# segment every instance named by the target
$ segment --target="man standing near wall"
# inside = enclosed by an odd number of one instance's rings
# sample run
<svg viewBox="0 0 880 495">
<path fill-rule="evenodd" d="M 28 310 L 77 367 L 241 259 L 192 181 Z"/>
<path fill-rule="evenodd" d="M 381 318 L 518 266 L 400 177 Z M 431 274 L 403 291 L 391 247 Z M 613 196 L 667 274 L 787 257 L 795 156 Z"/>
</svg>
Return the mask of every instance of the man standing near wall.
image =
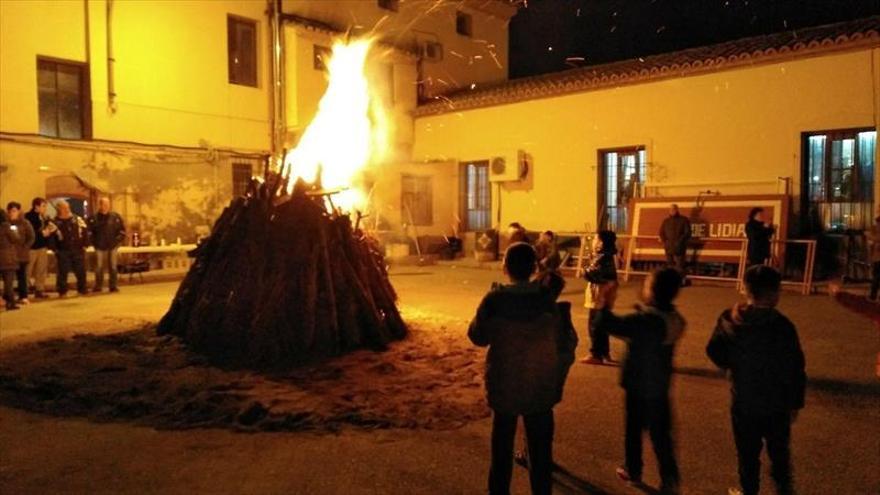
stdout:
<svg viewBox="0 0 880 495">
<path fill-rule="evenodd" d="M 668 265 L 675 268 L 682 275 L 682 284 L 687 286 L 685 265 L 686 259 L 687 244 L 691 236 L 691 228 L 690 221 L 685 217 L 681 215 L 677 204 L 672 204 L 670 208 L 670 215 L 662 222 L 659 233 L 660 240 L 663 245 Z"/>
<path fill-rule="evenodd" d="M 123 219 L 115 212 L 111 211 L 109 197 L 100 197 L 98 207 L 98 213 L 89 219 L 89 227 L 96 253 L 95 281 L 94 292 L 102 292 L 104 270 L 109 271 L 109 292 L 118 292 L 117 275 L 118 248 L 126 237 Z"/>
<path fill-rule="evenodd" d="M 35 234 L 35 239 L 30 248 L 30 255 L 27 276 L 29 282 L 33 278 L 35 290 L 35 299 L 41 299 L 46 298 L 45 291 L 45 281 L 48 269 L 48 240 L 57 228 L 47 219 L 46 214 L 48 203 L 45 198 L 37 197 L 32 200 L 32 208 L 25 216 L 32 226 Z"/>
<path fill-rule="evenodd" d="M 85 249 L 88 244 L 88 227 L 82 218 L 71 212 L 70 205 L 64 200 L 58 202 L 56 206 L 58 213 L 54 220 L 57 230 L 54 235 L 55 252 L 58 266 L 57 279 L 57 289 L 60 297 L 64 297 L 68 289 L 67 280 L 69 272 L 73 271 L 76 278 L 78 292 L 83 295 L 87 294 L 85 267 Z"/>
</svg>

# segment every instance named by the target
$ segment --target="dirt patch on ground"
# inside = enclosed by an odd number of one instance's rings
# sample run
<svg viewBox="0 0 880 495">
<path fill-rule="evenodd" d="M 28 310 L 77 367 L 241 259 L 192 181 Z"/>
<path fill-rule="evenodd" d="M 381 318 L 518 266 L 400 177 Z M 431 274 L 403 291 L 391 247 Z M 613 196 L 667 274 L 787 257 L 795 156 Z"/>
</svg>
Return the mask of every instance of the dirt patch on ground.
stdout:
<svg viewBox="0 0 880 495">
<path fill-rule="evenodd" d="M 267 373 L 222 369 L 210 365 L 202 356 L 189 352 L 177 338 L 156 336 L 154 326 L 147 325 L 121 333 L 100 336 L 85 334 L 11 347 L 0 352 L 0 402 L 13 407 L 60 416 L 80 416 L 99 421 L 128 421 L 160 428 L 217 427 L 248 431 L 336 431 L 343 427 L 452 429 L 489 415 L 482 389 L 483 352 L 468 344 L 462 321 L 415 312 L 405 313 L 412 334 L 404 341 L 394 343 L 387 352 L 358 351 L 329 361 L 281 373 Z"/>
</svg>

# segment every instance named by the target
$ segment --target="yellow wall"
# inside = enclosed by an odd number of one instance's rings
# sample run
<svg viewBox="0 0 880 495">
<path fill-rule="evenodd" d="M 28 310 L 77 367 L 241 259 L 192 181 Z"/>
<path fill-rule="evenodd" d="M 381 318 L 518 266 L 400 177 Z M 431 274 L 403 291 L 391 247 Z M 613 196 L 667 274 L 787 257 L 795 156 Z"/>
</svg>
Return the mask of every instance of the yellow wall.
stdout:
<svg viewBox="0 0 880 495">
<path fill-rule="evenodd" d="M 39 130 L 35 59 L 39 55 L 90 63 L 93 138 L 196 147 L 207 146 L 248 150 L 268 150 L 270 146 L 269 113 L 269 30 L 263 1 L 238 2 L 230 0 L 196 1 L 176 1 L 116 0 L 112 2 L 112 38 L 116 100 L 112 110 L 108 101 L 107 84 L 107 1 L 103 0 L 84 1 L 72 0 L 53 1 L 3 0 L 0 6 L 0 131 L 36 134 Z M 258 88 L 239 86 L 228 83 L 226 35 L 228 13 L 258 21 Z M 86 18 L 90 27 L 88 41 L 85 34 Z"/>
<path fill-rule="evenodd" d="M 872 74 L 871 49 L 797 60 L 518 103 L 416 118 L 413 161 L 438 159 L 481 160 L 522 149 L 533 156 L 533 176 L 524 184 L 501 186 L 502 224 L 520 220 L 528 229 L 581 230 L 596 227 L 598 149 L 644 144 L 649 164 L 649 180 L 661 195 L 690 194 L 709 188 L 729 194 L 777 191 L 776 177 L 792 176 L 794 193 L 800 191 L 801 133 L 806 131 L 875 126 L 876 112 L 873 94 L 880 94 L 877 76 Z M 763 181 L 763 185 L 734 186 L 732 181 Z M 451 199 L 446 207 L 455 210 L 457 203 Z"/>
</svg>

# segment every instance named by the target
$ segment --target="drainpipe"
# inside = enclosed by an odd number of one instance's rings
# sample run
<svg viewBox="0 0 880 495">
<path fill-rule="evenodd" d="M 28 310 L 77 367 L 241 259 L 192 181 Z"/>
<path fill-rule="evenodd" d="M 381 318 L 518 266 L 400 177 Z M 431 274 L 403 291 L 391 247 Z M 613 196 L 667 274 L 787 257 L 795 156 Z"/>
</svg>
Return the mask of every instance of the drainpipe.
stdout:
<svg viewBox="0 0 880 495">
<path fill-rule="evenodd" d="M 115 113 L 117 108 L 116 103 L 116 96 L 114 80 L 114 67 L 115 59 L 113 55 L 112 30 L 112 22 L 113 0 L 106 0 L 106 36 L 107 58 L 107 96 L 108 108 L 111 113 Z"/>
<path fill-rule="evenodd" d="M 272 155 L 279 168 L 283 163 L 283 154 L 286 131 L 285 99 L 286 87 L 286 82 L 284 62 L 284 41 L 282 17 L 283 13 L 282 0 L 269 0 L 271 4 L 271 68 L 272 82 L 271 105 L 271 118 L 272 134 L 271 147 Z"/>
</svg>

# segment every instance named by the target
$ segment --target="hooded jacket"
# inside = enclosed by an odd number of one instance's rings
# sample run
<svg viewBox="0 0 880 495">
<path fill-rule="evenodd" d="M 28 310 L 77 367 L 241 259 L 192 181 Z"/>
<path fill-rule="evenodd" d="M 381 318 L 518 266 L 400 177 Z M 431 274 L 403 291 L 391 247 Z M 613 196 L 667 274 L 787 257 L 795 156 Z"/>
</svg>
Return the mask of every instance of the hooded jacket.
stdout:
<svg viewBox="0 0 880 495">
<path fill-rule="evenodd" d="M 620 383 L 624 389 L 638 397 L 648 399 L 659 398 L 667 395 L 670 387 L 673 368 L 673 358 L 675 346 L 685 330 L 686 322 L 673 306 L 662 309 L 654 306 L 641 304 L 636 306 L 636 312 L 622 317 L 616 316 L 606 307 L 599 314 L 596 321 L 597 328 L 607 331 L 611 335 L 624 339 L 627 343 L 627 353 L 623 360 Z"/>
<path fill-rule="evenodd" d="M 485 384 L 489 406 L 494 410 L 503 414 L 526 415 L 550 410 L 561 398 L 561 385 L 570 364 L 576 342 L 561 343 L 560 337 L 563 327 L 560 309 L 549 292 L 536 283 L 523 283 L 496 287 L 484 297 L 469 328 L 468 336 L 476 346 L 488 346 L 485 374 Z"/>
<path fill-rule="evenodd" d="M 720 368 L 727 370 L 732 386 L 732 405 L 735 410 L 752 415 L 766 415 L 801 409 L 804 405 L 806 378 L 804 357 L 794 325 L 776 309 L 748 306 L 735 312 L 731 310 L 724 311 L 718 319 L 716 327 L 707 347 L 707 355 Z"/>
</svg>

